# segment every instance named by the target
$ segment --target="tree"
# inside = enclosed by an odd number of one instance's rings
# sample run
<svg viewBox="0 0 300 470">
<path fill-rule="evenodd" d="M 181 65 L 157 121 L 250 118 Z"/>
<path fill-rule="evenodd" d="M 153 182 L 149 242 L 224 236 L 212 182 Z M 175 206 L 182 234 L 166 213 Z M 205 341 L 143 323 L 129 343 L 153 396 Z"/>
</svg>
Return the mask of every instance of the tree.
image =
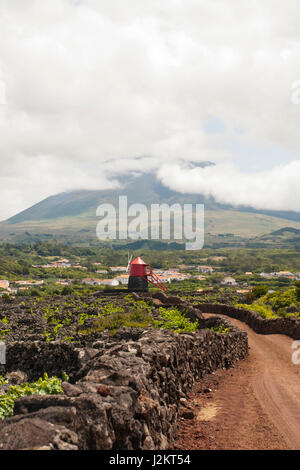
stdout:
<svg viewBox="0 0 300 470">
<path fill-rule="evenodd" d="M 69 286 L 64 286 L 64 288 L 62 290 L 61 294 L 64 295 L 71 295 L 73 291 L 71 287 Z"/>
<path fill-rule="evenodd" d="M 261 286 L 257 286 L 252 289 L 252 293 L 253 293 L 255 299 L 257 299 L 267 294 L 267 293 L 269 289 L 266 285 L 259 285 Z"/>
</svg>

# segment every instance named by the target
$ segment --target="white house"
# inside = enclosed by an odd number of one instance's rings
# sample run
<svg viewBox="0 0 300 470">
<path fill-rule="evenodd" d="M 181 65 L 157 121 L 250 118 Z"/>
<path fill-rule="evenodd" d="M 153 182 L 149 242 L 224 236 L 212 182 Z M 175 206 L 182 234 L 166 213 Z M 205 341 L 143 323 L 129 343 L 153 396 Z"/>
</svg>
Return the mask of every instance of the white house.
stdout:
<svg viewBox="0 0 300 470">
<path fill-rule="evenodd" d="M 4 290 L 8 289 L 10 284 L 8 280 L 0 280 L 0 289 L 6 289 Z"/>
<path fill-rule="evenodd" d="M 128 274 L 124 274 L 120 275 L 113 279 L 119 282 L 119 284 L 126 285 L 128 284 L 129 276 Z"/>
<path fill-rule="evenodd" d="M 227 277 L 225 278 L 221 281 L 222 286 L 223 285 L 230 286 L 236 286 L 238 285 L 235 279 L 231 277 Z"/>
<path fill-rule="evenodd" d="M 97 278 L 86 278 L 82 280 L 82 283 L 90 285 L 99 285 L 101 280 Z"/>
<path fill-rule="evenodd" d="M 110 269 L 112 272 L 125 272 L 127 271 L 127 267 L 125 266 L 111 266 Z"/>
<path fill-rule="evenodd" d="M 119 285 L 119 281 L 115 279 L 106 279 L 90 278 L 86 278 L 81 281 L 85 284 L 94 285 L 104 285 L 113 286 L 117 286 Z"/>
<path fill-rule="evenodd" d="M 198 266 L 198 268 L 197 268 L 199 272 L 204 273 L 210 274 L 215 270 L 210 266 Z"/>
<path fill-rule="evenodd" d="M 114 286 L 118 286 L 119 285 L 119 281 L 116 279 L 104 279 L 100 281 L 100 285 Z"/>
</svg>

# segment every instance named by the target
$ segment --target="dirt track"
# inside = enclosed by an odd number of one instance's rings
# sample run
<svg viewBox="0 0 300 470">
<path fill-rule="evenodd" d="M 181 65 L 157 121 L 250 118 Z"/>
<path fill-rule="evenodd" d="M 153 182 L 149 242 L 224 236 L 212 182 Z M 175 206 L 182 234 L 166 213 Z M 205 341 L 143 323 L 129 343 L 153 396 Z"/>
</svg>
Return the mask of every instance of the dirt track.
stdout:
<svg viewBox="0 0 300 470">
<path fill-rule="evenodd" d="M 182 419 L 175 449 L 295 449 L 300 450 L 300 365 L 294 365 L 291 359 L 293 351 L 292 346 L 293 339 L 283 335 L 258 335 L 245 324 L 233 319 L 229 320 L 241 329 L 247 331 L 250 349 L 248 358 L 240 362 L 234 369 L 227 371 L 222 370 L 206 377 L 194 388 L 187 404 L 195 413 L 194 419 Z"/>
</svg>

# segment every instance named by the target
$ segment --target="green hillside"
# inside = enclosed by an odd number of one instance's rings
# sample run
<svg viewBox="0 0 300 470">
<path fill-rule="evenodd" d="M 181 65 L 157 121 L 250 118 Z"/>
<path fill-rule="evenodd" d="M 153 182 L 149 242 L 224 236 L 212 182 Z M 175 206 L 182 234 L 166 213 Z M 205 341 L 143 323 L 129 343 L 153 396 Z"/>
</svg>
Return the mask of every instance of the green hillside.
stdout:
<svg viewBox="0 0 300 470">
<path fill-rule="evenodd" d="M 235 208 L 231 206 L 218 204 L 214 199 L 194 194 L 182 194 L 171 190 L 163 186 L 152 173 L 137 176 L 133 175 L 126 175 L 120 179 L 120 185 L 119 189 L 98 191 L 80 190 L 63 193 L 51 196 L 5 221 L 0 223 L 0 240 L 10 242 L 20 242 L 44 240 L 54 238 L 67 243 L 97 243 L 96 232 L 96 227 L 99 220 L 96 216 L 96 209 L 100 203 L 110 203 L 118 207 L 119 196 L 127 195 L 129 205 L 133 203 L 144 203 L 149 209 L 151 204 L 157 203 L 176 204 L 204 204 L 205 210 L 205 229 L 206 243 L 215 243 L 216 237 L 227 246 L 231 238 L 240 237 L 247 240 L 287 228 L 300 230 L 300 213 L 281 212 L 278 214 L 273 211 L 264 211 L 264 213 L 247 208 Z M 279 240 L 276 234 L 262 240 L 262 243 Z"/>
</svg>

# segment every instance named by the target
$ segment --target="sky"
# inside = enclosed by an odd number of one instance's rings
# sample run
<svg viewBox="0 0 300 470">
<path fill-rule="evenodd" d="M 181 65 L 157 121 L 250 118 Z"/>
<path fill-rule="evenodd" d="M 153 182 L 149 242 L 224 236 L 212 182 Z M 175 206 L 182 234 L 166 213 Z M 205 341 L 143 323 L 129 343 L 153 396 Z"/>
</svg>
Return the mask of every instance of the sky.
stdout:
<svg viewBox="0 0 300 470">
<path fill-rule="evenodd" d="M 251 205 L 256 208 L 300 211 L 300 30 L 299 25 L 300 5 L 298 0 L 279 0 L 101 0 L 0 0 L 0 209 L 1 221 L 53 194 L 74 189 L 102 189 L 118 187 L 118 176 L 127 171 L 154 171 L 163 183 L 176 191 L 211 195 L 218 201 L 236 205 Z M 189 163 L 211 160 L 217 165 L 201 168 Z"/>
</svg>

